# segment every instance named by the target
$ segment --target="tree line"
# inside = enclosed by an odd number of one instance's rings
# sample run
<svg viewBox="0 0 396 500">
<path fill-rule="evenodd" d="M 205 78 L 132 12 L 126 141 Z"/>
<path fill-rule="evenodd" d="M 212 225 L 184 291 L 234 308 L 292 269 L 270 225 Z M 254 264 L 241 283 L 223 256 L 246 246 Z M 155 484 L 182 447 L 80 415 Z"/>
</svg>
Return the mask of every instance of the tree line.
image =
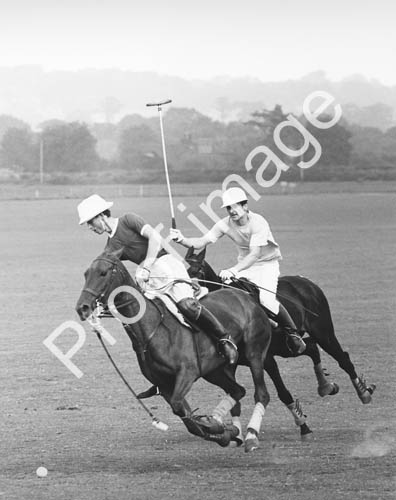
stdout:
<svg viewBox="0 0 396 500">
<path fill-rule="evenodd" d="M 349 123 L 343 118 L 331 128 L 324 130 L 315 129 L 301 116 L 296 116 L 319 142 L 322 148 L 322 155 L 315 166 L 302 172 L 296 165 L 296 160 L 279 153 L 273 139 L 274 128 L 287 117 L 279 104 L 272 109 L 263 109 L 253 112 L 249 120 L 226 123 L 214 120 L 190 108 L 171 108 L 164 114 L 164 124 L 168 166 L 174 182 L 220 181 L 231 172 L 246 176 L 245 159 L 251 150 L 262 144 L 277 152 L 281 159 L 291 167 L 282 177 L 285 181 L 312 180 L 383 180 L 396 178 L 396 127 L 392 126 L 386 130 Z M 37 182 L 41 161 L 45 182 L 58 183 L 90 182 L 119 183 L 137 182 L 142 183 L 163 183 L 162 149 L 158 117 L 146 118 L 135 114 L 126 116 L 116 124 L 106 123 L 89 124 L 82 122 L 47 121 L 40 124 L 40 130 L 34 130 L 26 123 L 12 116 L 0 115 L 0 168 L 15 173 L 14 177 L 26 182 Z M 291 128 L 281 139 L 291 148 L 297 149 L 303 140 L 300 134 Z"/>
</svg>

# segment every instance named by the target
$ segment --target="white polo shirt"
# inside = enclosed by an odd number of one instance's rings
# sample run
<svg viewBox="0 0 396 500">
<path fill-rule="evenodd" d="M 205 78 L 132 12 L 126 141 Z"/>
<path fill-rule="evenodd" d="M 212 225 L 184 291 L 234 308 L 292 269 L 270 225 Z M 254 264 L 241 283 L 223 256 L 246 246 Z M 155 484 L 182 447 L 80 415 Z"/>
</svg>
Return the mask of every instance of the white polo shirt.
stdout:
<svg viewBox="0 0 396 500">
<path fill-rule="evenodd" d="M 251 247 L 260 247 L 260 252 L 257 263 L 267 261 L 282 259 L 280 249 L 273 236 L 269 225 L 265 218 L 259 214 L 249 211 L 247 223 L 241 226 L 234 221 L 228 216 L 217 222 L 205 236 L 210 242 L 214 243 L 225 234 L 235 243 L 238 249 L 238 261 L 240 261 L 249 254 Z"/>
</svg>

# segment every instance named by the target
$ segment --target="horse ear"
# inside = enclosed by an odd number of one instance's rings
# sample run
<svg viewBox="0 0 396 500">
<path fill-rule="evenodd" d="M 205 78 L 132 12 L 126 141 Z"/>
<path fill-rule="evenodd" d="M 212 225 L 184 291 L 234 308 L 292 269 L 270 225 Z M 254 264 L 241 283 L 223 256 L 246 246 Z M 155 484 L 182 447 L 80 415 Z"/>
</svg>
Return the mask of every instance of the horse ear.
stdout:
<svg viewBox="0 0 396 500">
<path fill-rule="evenodd" d="M 194 247 L 189 247 L 186 254 L 185 259 L 187 262 L 193 257 L 194 253 Z"/>
<path fill-rule="evenodd" d="M 204 247 L 197 255 L 197 259 L 202 262 L 205 258 L 206 254 L 206 247 Z"/>
<path fill-rule="evenodd" d="M 124 249 L 124 247 L 121 247 L 121 248 L 111 252 L 108 253 L 111 255 L 112 255 L 118 259 L 120 259 L 123 253 Z"/>
</svg>

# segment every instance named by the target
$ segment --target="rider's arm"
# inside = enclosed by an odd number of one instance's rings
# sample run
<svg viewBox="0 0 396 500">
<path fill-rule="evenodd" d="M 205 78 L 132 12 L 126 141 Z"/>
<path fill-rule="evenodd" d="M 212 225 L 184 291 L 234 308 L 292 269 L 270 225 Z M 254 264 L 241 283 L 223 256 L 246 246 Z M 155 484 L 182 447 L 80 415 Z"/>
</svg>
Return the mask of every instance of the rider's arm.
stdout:
<svg viewBox="0 0 396 500">
<path fill-rule="evenodd" d="M 254 247 L 250 247 L 250 251 L 248 255 L 247 255 L 240 261 L 234 266 L 232 268 L 233 271 L 238 272 L 247 269 L 253 265 L 257 262 L 260 255 L 260 246 L 252 246 Z"/>
<path fill-rule="evenodd" d="M 189 238 L 183 237 L 181 241 L 178 243 L 187 248 L 192 247 L 198 251 L 204 248 L 210 243 L 212 242 L 207 235 L 205 235 L 201 237 Z"/>
<path fill-rule="evenodd" d="M 155 261 L 157 257 L 158 253 L 162 246 L 161 241 L 161 237 L 157 231 L 153 227 L 148 224 L 145 224 L 140 232 L 142 236 L 148 239 L 148 247 L 145 259 L 141 266 L 149 270 Z"/>
<path fill-rule="evenodd" d="M 198 251 L 203 249 L 210 243 L 214 243 L 225 234 L 229 229 L 226 223 L 226 219 L 222 219 L 217 222 L 208 232 L 201 237 L 197 238 L 186 238 L 183 236 L 182 240 L 177 241 L 182 245 L 188 248 L 193 247 Z"/>
</svg>

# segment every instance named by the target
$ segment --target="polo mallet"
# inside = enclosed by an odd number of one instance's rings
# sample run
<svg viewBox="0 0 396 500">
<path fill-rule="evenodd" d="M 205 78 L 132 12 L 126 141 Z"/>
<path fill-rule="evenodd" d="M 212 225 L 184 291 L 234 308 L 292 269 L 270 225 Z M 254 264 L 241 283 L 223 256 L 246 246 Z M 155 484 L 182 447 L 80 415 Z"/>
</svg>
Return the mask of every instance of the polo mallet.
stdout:
<svg viewBox="0 0 396 500">
<path fill-rule="evenodd" d="M 165 101 L 156 103 L 147 103 L 146 106 L 149 107 L 156 106 L 159 113 L 162 144 L 163 157 L 168 193 L 170 206 L 171 216 L 172 221 L 171 224 L 173 229 L 176 229 L 176 223 L 174 210 L 171 190 L 168 170 L 166 153 L 164 136 L 162 116 L 162 106 L 169 104 L 173 101 L 169 99 Z"/>
<path fill-rule="evenodd" d="M 99 319 L 91 315 L 87 320 L 96 334 L 107 356 L 117 373 L 120 377 L 131 393 L 147 414 L 151 417 L 152 421 L 152 425 L 157 429 L 163 431 L 168 431 L 168 425 L 157 418 L 149 409 L 138 397 L 136 393 L 130 385 L 116 364 L 112 357 L 103 340 L 102 335 L 108 340 L 108 335 L 106 331 L 103 327 Z"/>
</svg>

